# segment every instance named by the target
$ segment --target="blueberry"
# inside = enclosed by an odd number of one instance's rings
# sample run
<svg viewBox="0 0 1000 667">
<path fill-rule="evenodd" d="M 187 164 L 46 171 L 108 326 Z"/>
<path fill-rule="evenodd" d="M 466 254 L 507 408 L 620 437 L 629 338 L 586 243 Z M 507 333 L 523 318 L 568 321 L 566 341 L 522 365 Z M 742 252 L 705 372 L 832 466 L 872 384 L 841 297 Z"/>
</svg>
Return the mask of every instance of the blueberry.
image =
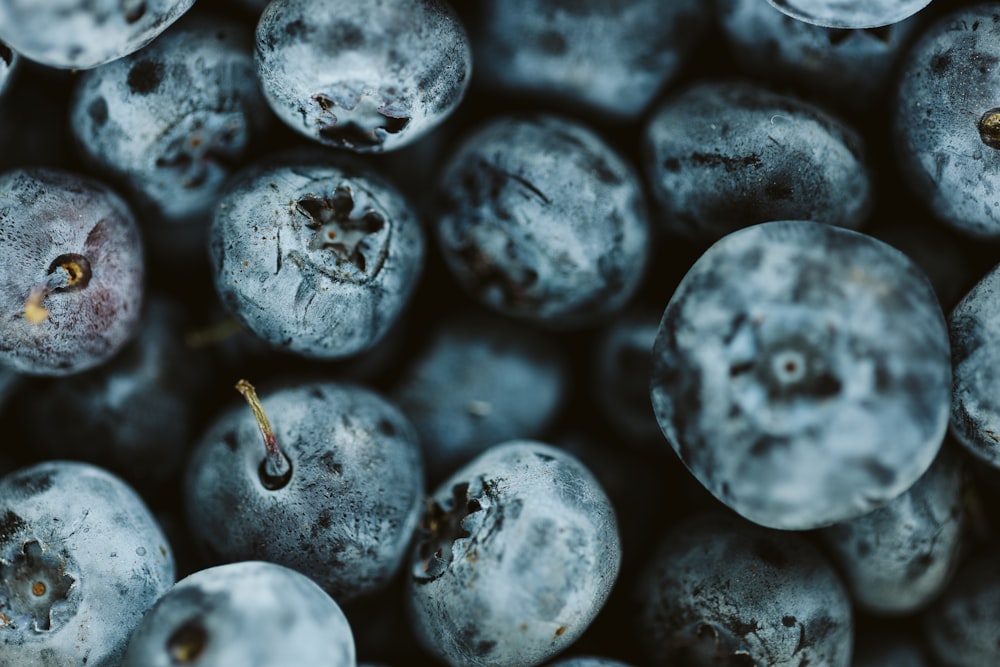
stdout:
<svg viewBox="0 0 1000 667">
<path fill-rule="evenodd" d="M 605 602 L 618 573 L 621 558 L 615 514 L 599 484 L 581 463 L 561 450 L 530 441 L 512 441 L 491 447 L 444 482 L 431 497 L 413 553 L 408 579 L 408 597 L 412 622 L 417 638 L 441 660 L 454 667 L 489 664 L 495 667 L 528 667 L 542 663 L 575 641 L 585 630 Z"/>
<path fill-rule="evenodd" d="M 463 27 L 447 4 L 438 0 L 329 0 L 320 4 L 309 0 L 273 0 L 261 15 L 256 34 L 256 61 L 259 81 L 270 105 L 281 120 L 301 134 L 326 145 L 367 153 L 394 150 L 416 139 L 446 119 L 462 100 L 471 72 L 471 50 Z"/>
<path fill-rule="evenodd" d="M 687 273 L 665 310 L 654 349 L 652 401 L 664 435 L 692 473 L 718 498 L 743 516 L 768 527 L 798 530 L 816 528 L 853 518 L 879 508 L 909 488 L 932 463 L 946 433 L 951 381 L 947 328 L 928 279 L 898 250 L 858 232 L 816 223 L 783 221 L 758 225 L 731 234 L 712 246 Z"/>
<path fill-rule="evenodd" d="M 10 666 L 59 667 L 71 664 L 85 664 L 89 667 L 118 667 L 129 636 L 149 608 L 174 583 L 174 563 L 168 544 L 151 514 L 132 488 L 109 473 L 88 464 L 58 461 L 43 463 L 11 473 L 0 482 L 0 662 Z"/>
<path fill-rule="evenodd" d="M 593 356 L 594 361 L 591 382 L 595 401 L 605 417 L 623 437 L 623 442 L 642 448 L 649 446 L 660 447 L 662 434 L 653 412 L 649 394 L 649 370 L 652 364 L 652 353 L 660 318 L 652 310 L 632 310 L 614 320 L 601 334 Z"/>
<path fill-rule="evenodd" d="M 491 445 L 511 439 L 538 437 L 554 419 L 568 392 L 568 370 L 560 350 L 553 341 L 542 334 L 495 317 L 469 316 L 451 319 L 439 325 L 428 344 L 415 358 L 394 389 L 392 397 L 418 430 L 429 479 L 438 481 Z"/>
<path fill-rule="evenodd" d="M 630 667 L 624 663 L 607 658 L 592 656 L 581 656 L 558 660 L 549 664 L 549 667 Z"/>
<path fill-rule="evenodd" d="M 1000 406 L 996 398 L 1000 385 L 1000 357 L 997 353 L 997 346 L 1000 341 L 996 332 L 1000 322 L 1000 266 L 996 266 L 978 282 L 951 312 L 948 322 L 952 348 L 953 384 L 950 430 L 961 444 L 976 457 L 996 468 L 1000 468 Z"/>
<path fill-rule="evenodd" d="M 860 136 L 851 128 L 809 103 L 770 91 L 748 82 L 698 83 L 663 102 L 646 126 L 643 143 L 645 173 L 662 211 L 665 229 L 707 244 L 736 229 L 771 220 L 802 219 L 855 228 L 862 226 L 872 205 L 872 189 Z"/>
<path fill-rule="evenodd" d="M 11 49 L 4 42 L 0 41 L 0 98 L 8 88 L 15 74 L 20 68 L 20 58 L 16 52 Z"/>
<path fill-rule="evenodd" d="M 285 565 L 309 576 L 341 603 L 384 587 L 401 564 L 422 510 L 423 480 L 419 448 L 413 428 L 395 407 L 371 391 L 354 386 L 325 383 L 296 385 L 267 395 L 261 407 L 247 382 L 237 386 L 251 399 L 251 410 L 244 406 L 225 412 L 208 430 L 189 459 L 184 492 L 189 521 L 195 539 L 213 558 L 223 561 L 258 559 Z"/>
<path fill-rule="evenodd" d="M 797 667 L 807 665 L 846 667 L 850 664 L 854 625 L 848 593 L 830 565 L 806 539 L 792 533 L 766 530 L 718 510 L 691 516 L 667 531 L 635 591 L 640 607 L 638 622 L 643 644 L 655 664 Z"/>
<path fill-rule="evenodd" d="M 918 19 L 913 18 L 884 27 L 854 30 L 822 27 L 791 18 L 771 5 L 759 0 L 716 0 L 718 17 L 727 42 L 740 68 L 758 79 L 793 85 L 824 103 L 851 111 L 860 112 L 871 108 L 876 100 L 880 100 L 889 85 L 894 66 L 917 26 Z"/>
<path fill-rule="evenodd" d="M 156 249 L 182 234 L 196 238 L 188 243 L 196 246 L 199 260 L 204 252 L 203 224 L 193 229 L 179 225 L 185 222 L 205 222 L 232 171 L 247 152 L 251 140 L 265 128 L 271 115 L 255 80 L 251 39 L 240 24 L 224 20 L 197 17 L 184 21 L 138 53 L 82 74 L 70 109 L 74 134 L 84 154 L 98 169 L 124 183 L 145 208 Z"/>
<path fill-rule="evenodd" d="M 900 615 L 910 613 L 924 606 L 946 587 L 957 564 L 965 525 L 963 473 L 959 456 L 945 447 L 929 470 L 905 493 L 873 512 L 823 530 L 821 534 L 831 556 L 839 566 L 856 604 L 871 613 Z"/>
<path fill-rule="evenodd" d="M 155 604 L 132 635 L 122 667 L 173 667 L 177 665 L 280 667 L 291 665 L 308 665 L 312 667 L 355 667 L 355 650 L 350 625 L 336 602 L 306 576 L 280 565 L 252 561 L 219 566 L 197 572 L 180 581 Z"/>
<path fill-rule="evenodd" d="M 24 432 L 32 434 L 31 443 L 34 454 L 41 457 L 86 460 L 112 470 L 134 484 L 144 494 L 152 494 L 179 471 L 193 437 L 199 401 L 204 397 L 211 370 L 205 355 L 189 349 L 183 339 L 185 317 L 179 305 L 157 298 L 148 303 L 137 338 L 105 365 L 70 378 L 57 378 L 25 391 L 17 410 Z M 60 419 L 52 419 L 53 406 L 58 406 Z"/>
<path fill-rule="evenodd" d="M 650 229 L 639 180 L 631 167 L 591 130 L 565 117 L 539 115 L 497 117 L 466 138 L 448 162 L 439 187 L 443 209 L 435 225 L 444 257 L 458 282 L 487 306 L 506 315 L 557 328 L 577 328 L 592 324 L 620 310 L 638 287 L 649 257 Z"/>
<path fill-rule="evenodd" d="M 833 28 L 858 29 L 881 27 L 897 23 L 915 14 L 927 6 L 932 0 L 767 0 L 776 8 L 788 15 L 807 23 Z"/>
<path fill-rule="evenodd" d="M 644 112 L 661 89 L 677 76 L 708 27 L 710 4 L 699 0 L 632 0 L 626 3 L 597 0 L 553 3 L 547 0 L 488 0 L 475 3 L 468 23 L 476 62 L 476 78 L 487 91 L 530 95 L 535 104 L 552 101 L 577 113 L 587 112 L 618 121 L 634 121 Z"/>
<path fill-rule="evenodd" d="M 312 162 L 298 161 L 258 165 L 243 172 L 217 207 L 210 232 L 210 254 L 216 287 L 228 310 L 257 335 L 275 347 L 317 359 L 335 359 L 357 354 L 378 342 L 397 319 L 412 292 L 424 260 L 423 230 L 408 204 L 392 186 L 366 167 L 350 162 Z"/>
<path fill-rule="evenodd" d="M 985 548 L 961 565 L 954 581 L 931 606 L 922 619 L 923 634 L 935 658 L 945 667 L 977 667 L 1000 664 L 1000 581 L 997 570 L 1000 552 L 995 543 Z"/>
<path fill-rule="evenodd" d="M 1000 199 L 993 190 L 1000 170 L 1000 110 L 997 106 L 1000 90 L 996 76 L 1000 62 L 1000 24 L 991 18 L 1000 11 L 999 3 L 982 3 L 950 13 L 928 28 L 905 60 L 894 106 L 894 134 L 898 162 L 914 195 L 940 219 L 965 234 L 988 239 L 1000 239 Z"/>
<path fill-rule="evenodd" d="M 4 259 L 0 264 L 0 363 L 18 372 L 41 375 L 64 375 L 79 372 L 104 363 L 131 339 L 138 329 L 143 293 L 144 270 L 141 242 L 136 222 L 124 201 L 102 184 L 82 176 L 48 169 L 21 169 L 0 174 L 0 247 Z"/>
<path fill-rule="evenodd" d="M 0 38 L 30 60 L 52 67 L 70 69 L 87 69 L 121 58 L 142 48 L 161 33 L 193 5 L 194 0 L 61 0 L 57 2 L 32 0 L 0 0 Z"/>
</svg>

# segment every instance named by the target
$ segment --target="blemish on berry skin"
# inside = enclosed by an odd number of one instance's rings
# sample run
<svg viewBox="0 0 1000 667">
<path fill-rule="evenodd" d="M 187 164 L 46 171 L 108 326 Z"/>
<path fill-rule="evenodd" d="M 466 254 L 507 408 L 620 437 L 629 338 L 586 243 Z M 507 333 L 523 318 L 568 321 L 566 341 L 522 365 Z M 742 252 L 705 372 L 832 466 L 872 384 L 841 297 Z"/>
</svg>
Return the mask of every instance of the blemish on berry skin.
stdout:
<svg viewBox="0 0 1000 667">
<path fill-rule="evenodd" d="M 978 123 L 978 129 L 982 142 L 991 148 L 1000 149 L 1000 107 L 985 112 Z"/>
<path fill-rule="evenodd" d="M 157 89 L 162 81 L 164 73 L 164 67 L 163 63 L 147 60 L 143 60 L 134 64 L 130 70 L 127 79 L 127 83 L 131 91 L 136 94 L 141 95 L 149 94 Z"/>
</svg>

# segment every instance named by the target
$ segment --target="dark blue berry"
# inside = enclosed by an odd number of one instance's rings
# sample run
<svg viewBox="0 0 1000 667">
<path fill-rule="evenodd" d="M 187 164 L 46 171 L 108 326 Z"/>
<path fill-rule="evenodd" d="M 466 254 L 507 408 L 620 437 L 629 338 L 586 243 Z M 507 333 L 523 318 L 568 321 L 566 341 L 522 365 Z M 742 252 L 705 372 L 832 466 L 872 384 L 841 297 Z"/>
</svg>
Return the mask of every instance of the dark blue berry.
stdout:
<svg viewBox="0 0 1000 667">
<path fill-rule="evenodd" d="M 804 22 L 831 28 L 858 29 L 880 27 L 897 23 L 917 13 L 929 4 L 932 0 L 767 0 L 776 8 L 786 14 Z"/>
</svg>

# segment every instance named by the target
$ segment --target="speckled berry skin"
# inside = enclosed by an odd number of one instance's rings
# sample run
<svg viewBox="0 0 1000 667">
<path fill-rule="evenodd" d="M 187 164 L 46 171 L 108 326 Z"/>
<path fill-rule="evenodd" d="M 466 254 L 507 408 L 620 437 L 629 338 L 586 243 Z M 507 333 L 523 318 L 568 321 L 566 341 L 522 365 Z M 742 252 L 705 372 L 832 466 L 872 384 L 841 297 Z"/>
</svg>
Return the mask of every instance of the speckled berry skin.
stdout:
<svg viewBox="0 0 1000 667">
<path fill-rule="evenodd" d="M 868 108 L 889 89 L 894 66 L 917 26 L 917 19 L 913 18 L 881 28 L 868 30 L 851 30 L 821 27 L 795 19 L 760 0 L 715 0 L 717 16 L 729 47 L 740 69 L 756 78 L 780 84 L 791 84 L 805 93 L 833 107 L 859 112 Z"/>
<path fill-rule="evenodd" d="M 395 407 L 371 391 L 355 386 L 324 383 L 292 386 L 261 397 L 280 446 L 292 467 L 290 477 L 284 487 L 267 489 L 260 473 L 265 450 L 253 414 L 245 404 L 224 412 L 203 437 L 189 460 L 184 492 L 192 534 L 208 555 L 219 561 L 259 559 L 284 565 L 309 576 L 340 603 L 371 593 L 385 585 L 401 565 L 420 516 L 424 490 L 420 453 L 413 427 Z"/>
<path fill-rule="evenodd" d="M 642 147 L 645 173 L 660 209 L 663 229 L 708 244 L 739 228 L 766 221 L 799 219 L 857 228 L 864 223 L 872 204 L 872 189 L 860 136 L 852 129 L 812 104 L 743 81 L 699 83 L 667 99 L 654 113 L 644 131 Z"/>
<path fill-rule="evenodd" d="M 642 642 L 654 664 L 701 665 L 766 665 L 770 667 L 800 667 L 804 665 L 843 667 L 850 666 L 854 627 L 850 598 L 833 569 L 816 548 L 797 534 L 763 529 L 720 510 L 694 515 L 669 529 L 635 589 L 640 611 L 637 621 Z"/>
<path fill-rule="evenodd" d="M 246 153 L 252 139 L 266 127 L 271 115 L 255 79 L 251 39 L 242 25 L 227 20 L 199 16 L 183 21 L 139 53 L 84 73 L 78 81 L 70 112 L 74 135 L 86 158 L 104 173 L 121 181 L 144 206 L 152 226 L 168 226 L 160 235 L 179 234 L 183 231 L 170 223 L 206 221 L 227 180 Z M 198 250 L 200 260 L 204 253 L 203 235 Z"/>
<path fill-rule="evenodd" d="M 410 614 L 415 634 L 427 650 L 452 667 L 491 665 L 495 667 L 528 667 L 540 664 L 577 640 L 602 607 L 618 574 L 621 556 L 614 511 L 606 495 L 586 468 L 571 455 L 547 445 L 529 441 L 514 441 L 494 446 L 459 470 L 433 493 L 413 554 L 407 578 Z"/>
<path fill-rule="evenodd" d="M 878 508 L 907 490 L 928 468 L 938 452 L 947 427 L 951 380 L 947 327 L 931 285 L 911 261 L 890 246 L 858 232 L 810 222 L 781 221 L 754 226 L 729 235 L 710 248 L 684 277 L 664 312 L 653 353 L 652 402 L 665 437 L 688 468 L 712 494 L 747 519 L 774 528 L 805 531 L 854 518 Z"/>
<path fill-rule="evenodd" d="M 1000 265 L 990 271 L 967 293 L 950 314 L 948 322 L 952 349 L 953 385 L 950 430 L 959 442 L 976 457 L 996 468 L 1000 468 L 1000 403 L 997 398 L 1000 387 L 1000 318 Z"/>
<path fill-rule="evenodd" d="M 362 165 L 342 161 L 310 162 L 304 158 L 299 162 L 259 165 L 244 171 L 217 206 L 209 236 L 209 250 L 216 288 L 228 311 L 272 347 L 317 359 L 339 359 L 362 352 L 377 343 L 397 319 L 415 287 L 423 263 L 425 246 L 422 230 L 413 210 L 393 186 Z"/>
<path fill-rule="evenodd" d="M 438 0 L 330 0 L 320 3 L 309 0 L 273 0 L 264 11 L 257 26 L 255 51 L 258 76 L 265 96 L 279 118 L 302 135 L 326 145 L 364 153 L 383 152 L 399 148 L 419 138 L 450 115 L 459 104 L 471 79 L 472 55 L 465 29 L 447 4 Z"/>
<path fill-rule="evenodd" d="M 531 95 L 532 99 L 548 101 L 573 110 L 576 114 L 585 113 L 620 122 L 635 120 L 681 69 L 709 24 L 710 4 L 696 0 L 634 0 L 624 3 L 607 0 L 552 2 L 548 0 L 488 0 L 475 3 L 475 8 L 466 11 L 476 64 L 476 81 L 490 92 Z"/>
<path fill-rule="evenodd" d="M 962 564 L 953 582 L 932 605 L 923 617 L 923 634 L 938 664 L 944 667 L 977 667 L 1000 664 L 1000 642 L 997 637 L 1000 626 L 1000 578 L 997 571 L 997 564 L 1000 559 L 1000 549 L 995 543 Z"/>
<path fill-rule="evenodd" d="M 444 257 L 457 281 L 481 303 L 503 314 L 553 328 L 570 329 L 592 325 L 620 310 L 637 289 L 648 261 L 651 231 L 638 176 L 595 132 L 571 119 L 548 115 L 498 117 L 467 136 L 448 162 L 438 188 L 442 211 L 436 221 L 437 235 Z"/>
<path fill-rule="evenodd" d="M 174 563 L 169 546 L 155 519 L 132 488 L 113 475 L 88 464 L 54 461 L 15 471 L 0 480 L 0 612 L 4 621 L 0 635 L 0 663 L 11 666 L 56 667 L 81 663 L 91 667 L 118 667 L 129 636 L 149 608 L 174 583 Z"/>
<path fill-rule="evenodd" d="M 60 0 L 41 2 L 37 0 L 1 0 L 0 5 L 0 38 L 30 60 L 52 67 L 70 69 L 88 69 L 125 56 L 142 48 L 161 33 L 193 5 L 194 0 Z"/>
<path fill-rule="evenodd" d="M 569 372 L 560 348 L 548 336 L 500 318 L 471 314 L 442 323 L 423 351 L 419 352 L 392 392 L 392 398 L 417 428 L 429 479 L 439 481 L 491 445 L 517 438 L 536 438 L 554 420 L 569 390 Z"/>
<path fill-rule="evenodd" d="M 259 667 L 285 667 L 289 665 L 308 665 L 312 667 L 355 667 L 355 648 L 350 625 L 336 602 L 310 579 L 286 567 L 266 562 L 250 561 L 214 567 L 197 572 L 180 581 L 158 601 L 132 635 L 122 667 L 174 667 L 180 663 L 208 667 L 234 667 L 241 664 Z"/>
<path fill-rule="evenodd" d="M 868 514 L 823 530 L 821 535 L 831 557 L 837 563 L 856 605 L 871 613 L 887 615 L 904 615 L 920 609 L 946 588 L 958 562 L 963 532 L 966 528 L 963 501 L 963 477 L 960 457 L 945 447 L 930 468 L 910 489 L 884 506 Z"/>
<path fill-rule="evenodd" d="M 1000 163 L 1000 122 L 985 122 L 996 109 L 1000 95 L 1000 22 L 993 17 L 1000 15 L 1000 2 L 973 5 L 947 15 L 926 30 L 905 59 L 894 105 L 893 129 L 898 163 L 912 191 L 939 219 L 965 234 L 986 239 L 1000 239 L 1000 191 L 996 186 Z"/>
<path fill-rule="evenodd" d="M 47 169 L 19 169 L 0 174 L 0 246 L 5 260 L 0 264 L 0 363 L 18 372 L 37 375 L 67 375 L 89 369 L 107 361 L 137 333 L 144 292 L 143 250 L 136 221 L 124 201 L 107 187 L 85 176 Z M 35 291 L 54 275 L 67 257 L 89 267 L 75 283 L 53 290 L 40 304 L 48 311 L 46 320 L 34 323 L 25 317 L 26 304 Z"/>
<path fill-rule="evenodd" d="M 786 14 L 806 23 L 832 28 L 859 29 L 880 27 L 897 23 L 917 13 L 929 4 L 932 0 L 767 0 L 776 8 Z"/>
<path fill-rule="evenodd" d="M 179 304 L 155 298 L 148 302 L 137 337 L 108 363 L 82 374 L 35 383 L 16 404 L 21 428 L 31 434 L 34 456 L 83 460 L 102 466 L 126 479 L 148 498 L 180 470 L 189 445 L 195 438 L 195 423 L 199 402 L 205 395 L 211 376 L 211 366 L 205 352 L 193 350 L 185 344 L 183 337 L 188 324 Z M 59 419 L 52 419 L 53 406 L 58 406 Z"/>
</svg>

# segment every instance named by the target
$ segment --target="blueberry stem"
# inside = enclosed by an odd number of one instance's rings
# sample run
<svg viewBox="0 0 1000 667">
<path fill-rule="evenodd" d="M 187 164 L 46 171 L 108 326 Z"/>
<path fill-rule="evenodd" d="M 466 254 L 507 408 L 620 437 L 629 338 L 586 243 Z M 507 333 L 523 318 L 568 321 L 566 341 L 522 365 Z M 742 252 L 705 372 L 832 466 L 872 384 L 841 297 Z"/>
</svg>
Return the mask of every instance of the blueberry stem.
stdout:
<svg viewBox="0 0 1000 667">
<path fill-rule="evenodd" d="M 45 280 L 33 289 L 25 303 L 24 316 L 29 323 L 38 325 L 48 319 L 48 311 L 42 303 L 53 291 L 70 286 L 72 282 L 72 274 L 69 268 L 62 266 L 58 266 L 49 274 Z"/>
<path fill-rule="evenodd" d="M 264 442 L 266 452 L 263 471 L 266 476 L 276 480 L 286 477 L 290 470 L 289 462 L 279 447 L 277 440 L 261 402 L 254 387 L 244 379 L 237 381 L 235 387 L 245 399 L 254 415 Z"/>
</svg>

